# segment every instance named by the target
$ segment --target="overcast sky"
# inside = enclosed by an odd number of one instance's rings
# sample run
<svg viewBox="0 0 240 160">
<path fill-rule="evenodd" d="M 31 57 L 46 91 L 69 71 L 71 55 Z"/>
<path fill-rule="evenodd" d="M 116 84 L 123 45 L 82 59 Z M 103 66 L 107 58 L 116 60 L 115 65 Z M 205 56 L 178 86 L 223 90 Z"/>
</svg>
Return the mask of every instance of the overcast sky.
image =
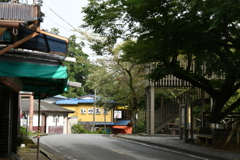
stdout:
<svg viewBox="0 0 240 160">
<path fill-rule="evenodd" d="M 88 2 L 88 0 L 43 0 L 43 4 L 42 5 L 41 10 L 45 15 L 44 20 L 41 24 L 41 29 L 46 29 L 49 31 L 53 28 L 58 28 L 60 33 L 59 34 L 59 35 L 64 37 L 69 38 L 69 36 L 74 34 L 78 36 L 78 33 L 71 31 L 72 29 L 73 31 L 73 27 L 76 28 L 82 24 L 83 15 L 81 12 L 83 7 L 87 6 Z M 83 48 L 84 53 L 88 52 L 89 55 L 91 51 L 86 47 L 87 48 Z"/>
</svg>

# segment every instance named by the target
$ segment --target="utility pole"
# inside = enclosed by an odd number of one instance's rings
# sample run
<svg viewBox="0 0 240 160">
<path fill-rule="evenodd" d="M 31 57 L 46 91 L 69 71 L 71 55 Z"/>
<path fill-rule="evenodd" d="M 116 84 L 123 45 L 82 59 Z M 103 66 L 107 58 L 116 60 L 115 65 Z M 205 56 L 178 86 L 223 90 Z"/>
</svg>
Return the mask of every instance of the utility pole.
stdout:
<svg viewBox="0 0 240 160">
<path fill-rule="evenodd" d="M 95 113 L 96 107 L 96 89 L 94 92 L 94 103 L 93 116 L 93 132 L 97 131 L 95 129 L 95 117 L 96 111 Z"/>
</svg>

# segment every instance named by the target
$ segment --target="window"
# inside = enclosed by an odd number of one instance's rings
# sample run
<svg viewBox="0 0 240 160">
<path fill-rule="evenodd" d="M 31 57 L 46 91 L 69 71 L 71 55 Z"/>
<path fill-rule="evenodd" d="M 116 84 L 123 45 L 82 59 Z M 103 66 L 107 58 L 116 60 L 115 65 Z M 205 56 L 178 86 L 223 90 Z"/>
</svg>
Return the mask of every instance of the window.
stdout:
<svg viewBox="0 0 240 160">
<path fill-rule="evenodd" d="M 131 111 L 129 110 L 125 110 L 124 112 L 124 116 L 127 117 L 131 117 Z"/>
<path fill-rule="evenodd" d="M 53 123 L 57 122 L 55 121 L 59 122 L 59 115 L 53 115 Z"/>
</svg>

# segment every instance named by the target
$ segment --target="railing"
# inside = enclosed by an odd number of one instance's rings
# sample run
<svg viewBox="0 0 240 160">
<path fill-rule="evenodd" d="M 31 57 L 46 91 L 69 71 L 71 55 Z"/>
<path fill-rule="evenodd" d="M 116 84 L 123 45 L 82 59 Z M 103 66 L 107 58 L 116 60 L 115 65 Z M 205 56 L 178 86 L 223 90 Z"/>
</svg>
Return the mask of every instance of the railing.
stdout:
<svg viewBox="0 0 240 160">
<path fill-rule="evenodd" d="M 21 21 L 33 21 L 39 19 L 41 15 L 40 12 L 40 7 L 35 5 L 20 4 L 16 3 L 0 3 L 0 20 L 4 20 Z"/>
<path fill-rule="evenodd" d="M 170 75 L 166 76 L 166 77 L 159 80 L 155 82 L 154 81 L 154 85 L 155 87 L 159 87 L 163 88 L 165 87 L 169 88 L 178 87 L 187 88 L 193 86 L 188 82 L 184 80 L 180 79 L 179 79 L 172 75 Z"/>
<path fill-rule="evenodd" d="M 195 87 L 190 87 L 189 89 L 182 94 L 178 96 L 171 101 L 167 103 L 155 111 L 155 128 L 163 123 L 165 123 L 167 120 L 172 118 L 173 116 L 178 117 L 179 111 L 179 106 L 182 104 L 187 104 L 195 102 L 197 100 L 201 99 L 202 92 L 201 89 L 199 89 Z M 205 97 L 207 97 L 206 93 L 205 92 Z"/>
</svg>

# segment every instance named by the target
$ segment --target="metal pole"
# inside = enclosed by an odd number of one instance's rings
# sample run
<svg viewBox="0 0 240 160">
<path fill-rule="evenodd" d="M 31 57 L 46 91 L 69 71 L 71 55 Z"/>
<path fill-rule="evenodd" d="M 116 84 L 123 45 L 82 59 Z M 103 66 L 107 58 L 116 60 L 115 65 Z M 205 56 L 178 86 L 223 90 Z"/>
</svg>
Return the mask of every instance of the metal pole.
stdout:
<svg viewBox="0 0 240 160">
<path fill-rule="evenodd" d="M 28 122 L 29 114 L 29 110 L 28 108 L 26 112 L 27 116 L 26 129 L 26 136 L 28 136 Z"/>
<path fill-rule="evenodd" d="M 105 110 L 106 110 L 104 106 L 104 113 L 105 111 L 104 116 L 104 134 L 106 134 L 106 114 Z"/>
<path fill-rule="evenodd" d="M 94 92 L 94 104 L 93 117 L 93 133 L 95 130 L 95 117 L 96 103 L 96 89 Z"/>
<path fill-rule="evenodd" d="M 28 124 L 29 129 L 28 130 L 32 132 L 33 124 L 33 117 L 34 103 L 34 94 L 35 93 L 31 92 L 30 98 L 30 102 L 29 117 L 29 123 L 28 121 L 29 125 Z"/>
<path fill-rule="evenodd" d="M 39 94 L 38 108 L 38 126 L 37 139 L 37 160 L 39 160 L 39 152 L 40 152 L 39 148 L 40 142 L 39 144 L 40 138 L 40 101 L 41 103 L 40 96 L 40 92 Z"/>
<path fill-rule="evenodd" d="M 191 104 L 190 107 L 190 115 L 191 127 L 190 125 L 191 129 L 190 131 L 191 133 L 191 138 L 193 141 L 193 104 Z"/>
<path fill-rule="evenodd" d="M 187 127 L 188 121 L 188 108 L 187 104 L 185 104 L 184 109 L 184 125 L 185 139 L 185 143 L 188 138 L 188 132 L 187 128 L 189 127 Z"/>
</svg>

